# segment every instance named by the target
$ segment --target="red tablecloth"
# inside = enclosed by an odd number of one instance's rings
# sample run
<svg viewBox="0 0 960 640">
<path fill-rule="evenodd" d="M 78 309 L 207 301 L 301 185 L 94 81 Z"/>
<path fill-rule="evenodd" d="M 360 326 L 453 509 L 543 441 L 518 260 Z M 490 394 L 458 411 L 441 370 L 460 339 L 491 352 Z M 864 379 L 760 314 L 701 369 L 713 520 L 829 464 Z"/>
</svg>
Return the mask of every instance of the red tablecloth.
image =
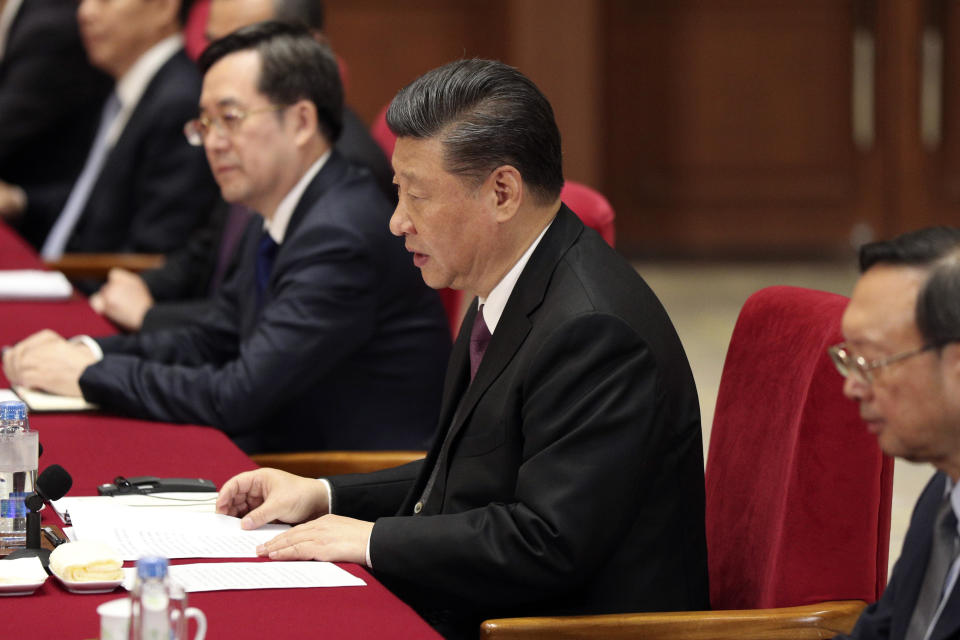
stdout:
<svg viewBox="0 0 960 640">
<path fill-rule="evenodd" d="M 92 413 L 84 414 L 31 414 L 30 419 L 45 449 L 39 467 L 59 463 L 72 475 L 74 483 L 69 495 L 96 495 L 96 486 L 120 476 L 206 477 L 219 486 L 232 475 L 257 466 L 221 432 L 207 427 L 154 423 Z M 342 567 L 366 581 L 367 587 L 356 587 L 205 592 L 189 595 L 190 604 L 204 610 L 209 622 L 208 638 L 254 639 L 273 638 L 439 638 L 427 624 L 360 566 L 342 563 Z M 121 589 L 106 595 L 78 595 L 67 592 L 51 577 L 34 595 L 0 598 L 0 638 L 77 639 L 95 638 L 99 634 L 98 604 L 127 594 Z M 114 329 L 91 310 L 81 296 L 66 302 L 0 302 L 0 345 L 12 343 L 41 328 L 51 328 L 67 336 L 82 333 L 104 335 Z M 0 268 L 36 268 L 40 264 L 33 252 L 6 227 L 0 224 Z M 45 522 L 61 523 L 50 508 L 42 515 Z M 0 375 L 0 385 L 8 384 Z"/>
</svg>

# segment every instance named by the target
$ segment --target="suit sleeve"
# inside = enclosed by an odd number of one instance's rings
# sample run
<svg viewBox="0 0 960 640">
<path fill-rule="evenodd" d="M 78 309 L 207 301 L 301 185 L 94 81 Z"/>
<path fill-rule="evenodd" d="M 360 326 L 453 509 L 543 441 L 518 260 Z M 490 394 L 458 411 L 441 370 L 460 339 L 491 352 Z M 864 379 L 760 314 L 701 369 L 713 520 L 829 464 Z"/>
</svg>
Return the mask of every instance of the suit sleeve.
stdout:
<svg viewBox="0 0 960 640">
<path fill-rule="evenodd" d="M 368 246 L 343 227 L 319 225 L 299 233 L 279 253 L 272 299 L 268 301 L 252 334 L 240 343 L 235 325 L 241 296 L 248 300 L 253 293 L 240 290 L 245 280 L 234 276 L 217 298 L 217 307 L 197 326 L 176 331 L 163 331 L 102 342 L 107 350 L 121 349 L 130 355 L 109 354 L 100 362 L 87 368 L 79 381 L 85 398 L 121 412 L 156 420 L 214 425 L 232 436 L 254 429 L 267 418 L 271 409 L 302 393 L 366 341 L 374 330 L 377 277 Z M 223 361 L 230 344 L 239 345 L 236 354 Z"/>
<path fill-rule="evenodd" d="M 501 605 L 514 604 L 571 588 L 603 562 L 607 550 L 626 534 L 630 521 L 619 504 L 624 491 L 655 484 L 648 480 L 655 473 L 669 437 L 657 417 L 662 391 L 653 354 L 634 331 L 616 317 L 587 313 L 571 319 L 551 334 L 530 360 L 515 402 L 522 432 L 522 444 L 513 500 L 452 514 L 381 518 L 375 522 L 371 539 L 371 558 L 378 574 L 400 579 L 423 576 L 424 586 L 480 604 Z"/>
</svg>

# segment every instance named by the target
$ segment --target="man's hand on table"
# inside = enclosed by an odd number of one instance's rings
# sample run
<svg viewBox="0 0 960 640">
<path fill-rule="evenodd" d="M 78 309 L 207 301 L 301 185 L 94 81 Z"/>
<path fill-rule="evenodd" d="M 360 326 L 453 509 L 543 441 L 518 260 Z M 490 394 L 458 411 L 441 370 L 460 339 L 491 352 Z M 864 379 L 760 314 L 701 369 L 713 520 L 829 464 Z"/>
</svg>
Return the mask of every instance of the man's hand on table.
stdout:
<svg viewBox="0 0 960 640">
<path fill-rule="evenodd" d="M 29 387 L 61 395 L 78 397 L 82 396 L 79 384 L 79 379 L 86 367 L 95 362 L 98 358 L 84 344 L 77 342 L 70 342 L 51 330 L 44 330 L 34 334 L 4 351 L 3 356 L 4 372 L 11 384 Z"/>
<path fill-rule="evenodd" d="M 90 298 L 90 304 L 93 309 L 111 320 L 124 329 L 130 331 L 137 331 L 141 328 L 145 314 L 153 306 L 154 301 L 146 284 L 140 276 L 124 269 L 114 268 L 109 271 L 107 282 L 95 293 Z"/>
<path fill-rule="evenodd" d="M 257 549 L 258 554 L 278 560 L 318 560 L 366 564 L 366 551 L 373 523 L 329 514 L 327 486 L 315 479 L 305 478 L 274 469 L 260 469 L 240 474 L 229 480 L 220 491 L 216 506 L 217 513 L 242 517 L 241 526 L 245 529 L 253 529 L 275 520 L 292 524 L 303 523 L 279 535 Z"/>
</svg>

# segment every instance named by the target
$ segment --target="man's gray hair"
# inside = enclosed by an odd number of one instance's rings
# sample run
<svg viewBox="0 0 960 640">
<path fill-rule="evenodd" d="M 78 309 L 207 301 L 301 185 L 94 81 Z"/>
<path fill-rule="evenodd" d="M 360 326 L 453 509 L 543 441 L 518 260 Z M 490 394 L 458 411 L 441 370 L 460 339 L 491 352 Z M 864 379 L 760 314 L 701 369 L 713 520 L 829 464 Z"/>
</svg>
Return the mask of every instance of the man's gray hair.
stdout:
<svg viewBox="0 0 960 640">
<path fill-rule="evenodd" d="M 387 112 L 387 125 L 396 136 L 423 139 L 437 137 L 443 143 L 445 170 L 480 183 L 497 167 L 508 164 L 517 169 L 538 204 L 548 204 L 558 197 L 563 186 L 562 156 L 560 136 L 550 104 L 533 82 L 516 69 L 498 61 L 471 59 L 456 61 L 430 71 L 400 91 L 393 100 Z"/>
</svg>

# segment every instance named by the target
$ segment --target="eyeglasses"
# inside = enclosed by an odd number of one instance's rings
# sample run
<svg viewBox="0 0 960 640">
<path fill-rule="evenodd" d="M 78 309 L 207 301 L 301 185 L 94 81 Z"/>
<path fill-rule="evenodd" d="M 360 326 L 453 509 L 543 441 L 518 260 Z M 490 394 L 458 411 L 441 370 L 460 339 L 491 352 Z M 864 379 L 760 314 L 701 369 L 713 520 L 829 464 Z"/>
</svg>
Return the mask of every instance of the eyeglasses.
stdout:
<svg viewBox="0 0 960 640">
<path fill-rule="evenodd" d="M 913 350 L 900 353 L 876 360 L 868 361 L 861 356 L 852 356 L 845 342 L 828 348 L 828 352 L 836 368 L 845 378 L 853 376 L 856 381 L 866 384 L 873 384 L 873 371 L 939 347 L 933 344 L 925 345 Z"/>
<path fill-rule="evenodd" d="M 207 135 L 210 131 L 212 126 L 216 126 L 219 133 L 223 135 L 232 135 L 238 131 L 244 120 L 250 116 L 258 114 L 279 111 L 290 105 L 273 105 L 265 108 L 247 110 L 235 106 L 227 107 L 218 115 L 211 116 L 203 115 L 186 123 L 183 130 L 185 136 L 189 144 L 193 146 L 202 146 Z"/>
</svg>

